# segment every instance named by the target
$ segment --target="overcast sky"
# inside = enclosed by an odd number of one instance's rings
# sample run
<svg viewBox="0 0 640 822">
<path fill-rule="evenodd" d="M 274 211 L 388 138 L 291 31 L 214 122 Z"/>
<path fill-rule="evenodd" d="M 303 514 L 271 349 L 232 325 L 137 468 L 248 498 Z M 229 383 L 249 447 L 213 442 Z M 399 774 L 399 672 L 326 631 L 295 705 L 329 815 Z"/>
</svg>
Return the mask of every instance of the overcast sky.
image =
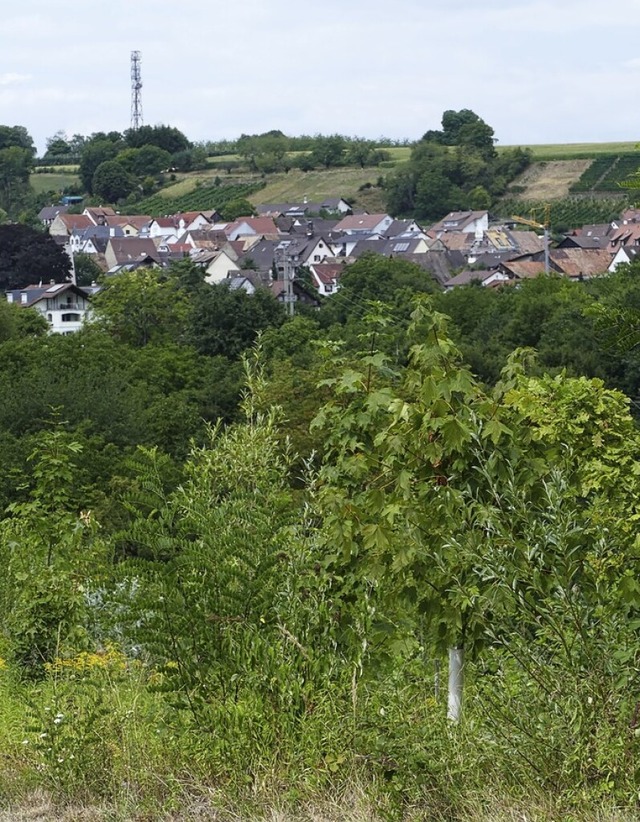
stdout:
<svg viewBox="0 0 640 822">
<path fill-rule="evenodd" d="M 178 126 L 192 141 L 211 140 L 279 129 L 290 135 L 324 133 L 416 139 L 429 129 L 439 128 L 443 110 L 471 108 L 493 127 L 499 144 L 640 140 L 640 112 L 636 95 L 640 86 L 640 0 L 467 0 L 326 0 L 294 3 L 289 0 L 247 0 L 223 3 L 157 0 L 113 0 L 103 5 L 56 4 L 43 0 L 3 4 L 0 28 L 0 124 L 26 126 L 42 153 L 47 138 L 61 129 L 69 135 L 129 128 L 131 117 L 130 55 L 133 49 L 141 51 L 143 122 Z"/>
</svg>

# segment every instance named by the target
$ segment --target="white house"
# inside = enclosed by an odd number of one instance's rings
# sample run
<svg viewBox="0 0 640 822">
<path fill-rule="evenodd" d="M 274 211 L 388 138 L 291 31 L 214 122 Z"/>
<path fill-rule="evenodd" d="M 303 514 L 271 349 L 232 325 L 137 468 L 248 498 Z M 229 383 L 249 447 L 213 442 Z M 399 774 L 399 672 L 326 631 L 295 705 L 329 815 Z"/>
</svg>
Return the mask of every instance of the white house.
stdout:
<svg viewBox="0 0 640 822">
<path fill-rule="evenodd" d="M 204 281 L 210 284 L 216 284 L 225 280 L 230 276 L 236 275 L 241 272 L 241 268 L 226 250 L 222 250 L 217 253 L 215 257 L 206 267 Z"/>
<path fill-rule="evenodd" d="M 340 284 L 339 282 L 345 266 L 341 263 L 318 263 L 309 265 L 309 270 L 311 274 L 313 282 L 319 293 L 323 296 L 328 296 L 336 292 L 339 288 Z"/>
<path fill-rule="evenodd" d="M 608 268 L 609 272 L 613 273 L 620 264 L 630 263 L 637 259 L 640 259 L 640 246 L 622 246 L 616 252 Z"/>
<path fill-rule="evenodd" d="M 7 292 L 7 301 L 21 306 L 36 309 L 47 321 L 50 328 L 50 333 L 70 334 L 79 330 L 90 313 L 90 301 L 87 293 L 81 288 L 71 283 L 52 283 L 47 286 L 30 285 L 23 289 Z"/>
<path fill-rule="evenodd" d="M 334 229 L 335 232 L 343 232 L 349 234 L 383 234 L 390 228 L 394 221 L 390 215 L 384 214 L 359 214 L 346 216 L 338 222 Z"/>
<path fill-rule="evenodd" d="M 308 265 L 314 263 L 320 263 L 327 258 L 335 256 L 335 251 L 323 237 L 319 237 L 315 242 L 311 241 L 306 250 L 303 264 Z"/>
<path fill-rule="evenodd" d="M 440 221 L 432 226 L 429 231 L 429 235 L 436 238 L 445 233 L 458 232 L 469 235 L 473 234 L 476 239 L 481 239 L 489 227 L 487 211 L 458 211 L 456 212 L 451 212 Z"/>
</svg>

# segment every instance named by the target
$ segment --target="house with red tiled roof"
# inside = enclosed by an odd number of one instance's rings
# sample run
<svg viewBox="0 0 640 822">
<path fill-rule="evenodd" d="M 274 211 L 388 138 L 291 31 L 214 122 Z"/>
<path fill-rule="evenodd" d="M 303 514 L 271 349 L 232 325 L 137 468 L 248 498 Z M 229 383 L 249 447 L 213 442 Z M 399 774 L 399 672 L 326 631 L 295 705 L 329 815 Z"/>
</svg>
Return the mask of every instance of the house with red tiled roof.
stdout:
<svg viewBox="0 0 640 822">
<path fill-rule="evenodd" d="M 149 218 L 149 236 L 169 238 L 174 236 L 179 237 L 187 231 L 195 231 L 211 227 L 211 222 L 205 213 L 201 212 L 186 212 L 161 217 Z M 217 215 L 217 212 L 209 212 L 209 213 Z"/>
<path fill-rule="evenodd" d="M 184 224 L 184 230 L 196 230 L 205 228 L 213 223 L 202 211 L 193 211 L 191 212 L 183 212 L 177 215 L 180 225 Z M 215 211 L 214 214 L 218 214 Z"/>
<path fill-rule="evenodd" d="M 576 248 L 551 249 L 550 256 L 550 261 L 553 268 L 560 273 L 572 279 L 588 279 L 606 274 L 611 263 L 611 254 L 605 249 L 594 248 L 590 249 Z"/>
<path fill-rule="evenodd" d="M 128 237 L 116 238 L 112 237 L 108 243 L 105 252 L 105 257 L 109 270 L 130 263 L 146 262 L 159 264 L 161 257 L 152 238 Z"/>
<path fill-rule="evenodd" d="M 198 229 L 187 231 L 179 237 L 179 242 L 188 244 L 195 250 L 217 251 L 228 242 L 226 235 L 223 231 L 208 229 Z"/>
<path fill-rule="evenodd" d="M 144 215 L 107 215 L 104 219 L 105 223 L 110 227 L 116 227 L 121 228 L 124 236 L 138 236 L 146 232 L 148 237 L 148 228 L 152 217 Z"/>
<path fill-rule="evenodd" d="M 240 217 L 225 227 L 225 233 L 229 240 L 236 240 L 242 237 L 250 236 L 257 237 L 267 237 L 278 238 L 280 233 L 274 221 L 271 217 Z"/>
<path fill-rule="evenodd" d="M 88 217 L 94 225 L 101 225 L 106 223 L 106 217 L 116 216 L 115 210 L 111 207 L 101 207 L 88 207 L 83 210 L 83 215 Z"/>
<path fill-rule="evenodd" d="M 156 217 L 151 219 L 149 225 L 149 236 L 153 238 L 161 237 L 166 239 L 172 237 L 176 237 L 181 233 L 178 227 L 178 220 L 173 216 L 168 216 L 164 217 Z"/>
<path fill-rule="evenodd" d="M 320 295 L 327 296 L 334 293 L 339 289 L 340 283 L 340 278 L 345 268 L 344 263 L 323 263 L 310 264 L 308 268 L 311 274 L 314 284 Z"/>
<path fill-rule="evenodd" d="M 49 235 L 55 238 L 58 237 L 64 238 L 68 237 L 74 232 L 79 232 L 95 225 L 89 217 L 83 214 L 77 214 L 59 213 L 53 220 L 49 227 Z"/>
<path fill-rule="evenodd" d="M 531 279 L 545 273 L 545 265 L 544 261 L 532 261 L 512 260 L 501 263 L 496 270 L 501 273 L 506 275 L 509 280 L 514 280 Z"/>
<path fill-rule="evenodd" d="M 466 232 L 453 232 L 449 233 L 441 233 L 437 239 L 430 241 L 429 249 L 436 251 L 456 251 L 461 253 L 468 257 L 474 246 L 474 235 Z"/>
<path fill-rule="evenodd" d="M 613 256 L 622 246 L 640 246 L 640 223 L 627 222 L 611 232 L 609 236 L 608 250 Z"/>
</svg>

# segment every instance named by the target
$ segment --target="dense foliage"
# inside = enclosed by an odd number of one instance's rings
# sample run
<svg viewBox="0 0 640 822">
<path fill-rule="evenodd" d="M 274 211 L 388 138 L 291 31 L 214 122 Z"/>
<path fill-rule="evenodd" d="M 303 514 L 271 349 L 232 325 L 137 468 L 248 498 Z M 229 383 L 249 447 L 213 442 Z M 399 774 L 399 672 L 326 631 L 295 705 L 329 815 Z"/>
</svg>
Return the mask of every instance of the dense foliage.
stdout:
<svg viewBox="0 0 640 822">
<path fill-rule="evenodd" d="M 459 112 L 444 112 L 442 131 L 430 131 L 413 147 L 410 161 L 388 176 L 385 181 L 388 210 L 394 214 L 425 220 L 437 220 L 451 211 L 466 209 L 489 209 L 499 195 L 504 194 L 510 181 L 526 168 L 531 161 L 530 151 L 517 148 L 499 153 L 494 148 L 493 130 L 473 112 L 465 110 Z"/>
<path fill-rule="evenodd" d="M 534 818 L 522 799 L 545 806 L 538 819 L 584 818 L 609 808 L 638 813 L 638 647 L 640 624 L 637 527 L 640 520 L 640 265 L 622 266 L 615 275 L 585 283 L 547 276 L 498 290 L 474 286 L 442 293 L 422 269 L 402 260 L 366 255 L 343 272 L 340 291 L 312 311 L 290 318 L 265 288 L 253 295 L 204 283 L 202 270 L 186 260 L 165 270 L 141 269 L 111 277 L 95 300 L 93 321 L 75 336 L 49 335 L 33 311 L 5 303 L 0 308 L 0 511 L 0 734 L 3 798 L 18 801 L 37 785 L 61 803 L 83 801 L 108 806 L 114 818 L 164 818 L 189 801 L 244 818 L 260 815 L 264 803 L 306 814 L 310 799 L 361 792 L 385 819 L 470 819 L 505 815 Z M 424 215 L 489 202 L 528 159 L 523 152 L 496 156 L 492 129 L 471 111 L 444 112 L 441 131 L 427 132 L 387 190 Z M 167 162 L 193 162 L 193 148 L 177 130 L 159 125 L 141 132 L 51 139 L 51 156 L 80 156 L 96 193 L 117 182 L 161 174 Z M 0 226 L 5 287 L 36 281 L 61 261 L 45 236 L 21 225 Z M 369 163 L 371 146 L 335 135 L 292 147 L 317 164 Z M 466 654 L 462 716 L 451 722 L 444 686 L 448 652 Z M 284 134 L 242 138 L 239 146 L 255 164 L 283 161 Z M 233 213 L 252 188 L 218 185 L 199 189 L 208 206 Z M 28 136 L 19 128 L 0 128 L 0 151 L 31 153 Z M 160 197 L 140 204 L 148 214 L 181 209 Z"/>
<path fill-rule="evenodd" d="M 288 319 L 268 292 L 250 295 L 204 284 L 200 270 L 185 261 L 164 272 L 140 271 L 114 277 L 96 301 L 93 325 L 70 337 L 44 336 L 17 322 L 18 307 L 6 306 L 0 318 L 2 499 L 0 609 L 0 696 L 7 721 L 0 729 L 3 750 L 11 757 L 13 796 L 36 782 L 58 797 L 122 801 L 122 783 L 157 816 L 182 797 L 168 789 L 188 769 L 190 785 L 210 786 L 239 803 L 279 800 L 292 805 L 357 781 L 390 818 L 405 818 L 408 806 L 429 819 L 471 818 L 470 802 L 554 801 L 545 819 L 564 817 L 599 803 L 637 808 L 637 663 L 640 587 L 636 580 L 640 437 L 628 403 L 640 390 L 638 266 L 586 285 L 548 276 L 499 291 L 474 286 L 441 294 L 415 265 L 369 256 L 344 272 L 342 289 L 313 316 Z M 460 722 L 448 722 L 443 686 L 448 648 L 465 650 L 466 693 Z"/>
<path fill-rule="evenodd" d="M 70 270 L 69 256 L 62 250 L 48 234 L 20 223 L 15 224 L 0 225 L 0 290 L 10 290 L 40 283 L 48 284 L 50 280 L 62 283 L 68 277 Z"/>
<path fill-rule="evenodd" d="M 164 174 L 174 167 L 183 170 L 190 170 L 203 166 L 205 159 L 203 152 L 193 147 L 185 135 L 176 128 L 163 125 L 153 126 L 142 126 L 138 129 L 125 132 L 95 133 L 78 144 L 79 174 L 85 191 L 112 202 L 117 202 L 126 199 L 132 192 L 140 190 L 146 193 L 164 182 Z M 62 137 L 57 137 L 48 149 L 54 148 L 57 157 L 71 155 L 73 147 Z"/>
</svg>

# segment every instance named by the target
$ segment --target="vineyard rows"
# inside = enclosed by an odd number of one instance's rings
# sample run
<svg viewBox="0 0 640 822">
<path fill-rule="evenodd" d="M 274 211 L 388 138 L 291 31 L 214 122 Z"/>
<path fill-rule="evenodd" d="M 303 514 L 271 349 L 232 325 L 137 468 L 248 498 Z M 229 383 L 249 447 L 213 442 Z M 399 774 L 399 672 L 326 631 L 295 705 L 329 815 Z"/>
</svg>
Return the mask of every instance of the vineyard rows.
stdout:
<svg viewBox="0 0 640 822">
<path fill-rule="evenodd" d="M 558 200 L 550 203 L 550 222 L 552 231 L 565 231 L 585 225 L 605 223 L 619 217 L 624 207 L 625 200 L 621 199 L 580 198 L 576 197 Z M 515 214 L 541 222 L 543 218 L 540 202 L 508 199 L 503 201 L 498 205 L 499 212 L 498 216 L 507 220 Z"/>
<path fill-rule="evenodd" d="M 572 193 L 595 191 L 610 192 L 620 191 L 620 184 L 628 181 L 630 176 L 640 168 L 640 155 L 636 152 L 626 154 L 605 154 L 598 157 L 594 161 L 571 188 Z"/>
<path fill-rule="evenodd" d="M 246 198 L 257 190 L 260 186 L 256 184 L 238 184 L 236 185 L 216 185 L 201 186 L 188 193 L 175 198 L 169 198 L 156 194 L 142 200 L 135 204 L 135 209 L 130 212 L 158 216 L 194 211 L 222 210 L 227 203 L 237 199 Z"/>
</svg>

